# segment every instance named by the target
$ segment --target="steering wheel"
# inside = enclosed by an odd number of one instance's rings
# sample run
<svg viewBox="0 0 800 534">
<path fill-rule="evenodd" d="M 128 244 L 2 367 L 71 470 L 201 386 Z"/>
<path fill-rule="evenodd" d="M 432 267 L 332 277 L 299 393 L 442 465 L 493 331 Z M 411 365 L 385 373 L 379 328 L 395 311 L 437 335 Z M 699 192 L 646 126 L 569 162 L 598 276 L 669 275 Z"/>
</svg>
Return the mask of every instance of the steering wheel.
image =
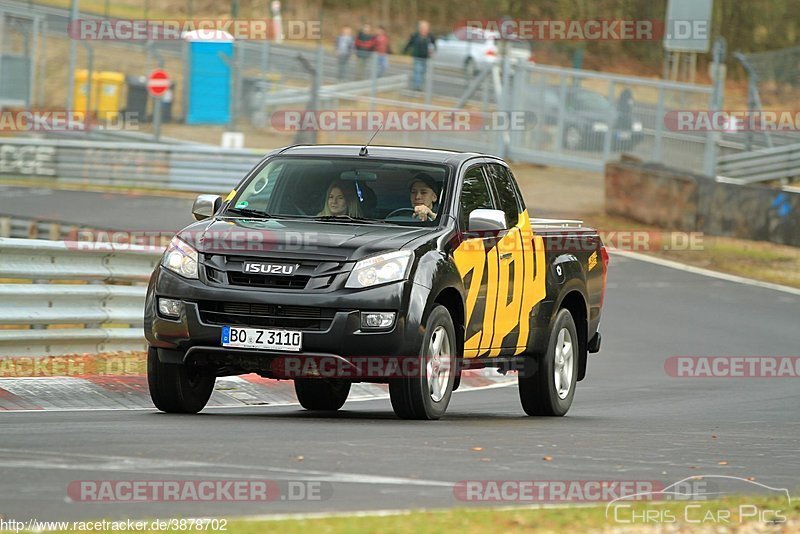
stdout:
<svg viewBox="0 0 800 534">
<path fill-rule="evenodd" d="M 405 219 L 410 218 L 414 219 L 415 210 L 412 208 L 398 208 L 387 214 L 384 220 L 388 220 L 392 218 L 392 217 Z M 410 215 L 401 217 L 398 215 L 407 213 Z"/>
</svg>

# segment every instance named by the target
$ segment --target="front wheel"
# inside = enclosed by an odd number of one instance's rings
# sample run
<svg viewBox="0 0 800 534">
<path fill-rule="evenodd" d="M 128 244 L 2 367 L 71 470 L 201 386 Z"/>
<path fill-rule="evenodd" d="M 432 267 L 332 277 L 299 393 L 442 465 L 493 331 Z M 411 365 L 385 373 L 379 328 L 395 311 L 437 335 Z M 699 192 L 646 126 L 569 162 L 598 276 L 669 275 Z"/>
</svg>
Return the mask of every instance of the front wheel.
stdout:
<svg viewBox="0 0 800 534">
<path fill-rule="evenodd" d="M 148 383 L 151 399 L 158 410 L 169 413 L 196 413 L 202 410 L 208 402 L 213 392 L 215 381 L 215 376 L 210 374 L 204 374 L 201 369 L 184 364 L 170 364 L 160 362 L 156 348 L 148 347 L 147 371 Z"/>
<path fill-rule="evenodd" d="M 335 411 L 340 409 L 343 405 L 348 397 L 351 385 L 349 381 L 339 380 L 309 379 L 295 379 L 294 383 L 296 395 L 302 407 L 311 411 Z"/>
<path fill-rule="evenodd" d="M 546 354 L 540 360 L 529 362 L 532 372 L 521 373 L 518 378 L 519 394 L 523 409 L 527 415 L 564 416 L 570 409 L 574 396 L 578 372 L 579 339 L 573 318 L 568 310 L 562 308 L 557 315 Z"/>
<path fill-rule="evenodd" d="M 395 380 L 390 383 L 390 398 L 395 415 L 403 419 L 437 420 L 443 416 L 450 401 L 456 376 L 457 348 L 454 324 L 448 311 L 444 306 L 436 305 L 427 319 L 422 348 L 418 357 L 418 364 L 412 376 Z"/>
</svg>

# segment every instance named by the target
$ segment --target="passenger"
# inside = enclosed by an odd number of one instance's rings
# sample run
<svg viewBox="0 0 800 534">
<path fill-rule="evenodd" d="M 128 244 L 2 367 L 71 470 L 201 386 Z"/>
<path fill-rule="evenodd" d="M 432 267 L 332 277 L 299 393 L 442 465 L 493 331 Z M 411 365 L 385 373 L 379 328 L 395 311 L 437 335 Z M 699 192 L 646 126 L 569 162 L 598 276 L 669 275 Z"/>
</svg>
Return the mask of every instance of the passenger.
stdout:
<svg viewBox="0 0 800 534">
<path fill-rule="evenodd" d="M 435 220 L 437 215 L 434 211 L 434 205 L 438 200 L 438 196 L 436 192 L 438 188 L 435 180 L 427 173 L 422 172 L 415 175 L 410 185 L 410 198 L 414 212 L 413 217 L 419 219 L 420 221 Z"/>
<path fill-rule="evenodd" d="M 325 197 L 325 204 L 323 209 L 317 216 L 340 216 L 363 217 L 360 205 L 355 196 L 355 192 L 343 182 L 337 181 L 333 181 L 328 188 Z"/>
</svg>

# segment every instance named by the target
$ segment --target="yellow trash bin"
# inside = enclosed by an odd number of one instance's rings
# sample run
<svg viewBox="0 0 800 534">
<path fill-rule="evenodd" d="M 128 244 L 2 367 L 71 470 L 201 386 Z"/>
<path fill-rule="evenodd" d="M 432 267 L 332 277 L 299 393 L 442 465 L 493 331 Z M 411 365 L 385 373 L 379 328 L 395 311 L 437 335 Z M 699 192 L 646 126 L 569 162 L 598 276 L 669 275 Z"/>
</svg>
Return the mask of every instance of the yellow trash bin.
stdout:
<svg viewBox="0 0 800 534">
<path fill-rule="evenodd" d="M 91 105 L 93 111 L 97 109 L 97 85 L 95 82 L 98 73 L 94 72 L 92 78 L 92 84 L 88 83 L 88 71 L 84 69 L 79 69 L 75 71 L 75 85 L 73 89 L 73 100 L 74 112 L 78 113 L 81 120 L 84 114 L 87 110 L 87 104 Z M 88 102 L 90 89 L 91 91 L 91 103 Z"/>
<path fill-rule="evenodd" d="M 110 71 L 100 71 L 95 82 L 98 86 L 96 104 L 92 106 L 97 112 L 97 118 L 102 122 L 106 122 L 115 120 L 119 114 L 121 108 L 122 96 L 122 89 L 125 82 L 125 76 L 123 73 Z"/>
<path fill-rule="evenodd" d="M 74 110 L 82 118 L 87 109 L 87 104 L 91 107 L 90 112 L 99 122 L 107 122 L 116 119 L 120 110 L 122 99 L 122 89 L 125 79 L 124 73 L 109 71 L 93 71 L 92 76 L 92 84 L 88 83 L 88 71 L 84 69 L 75 70 L 74 105 Z M 88 102 L 89 90 L 91 84 L 91 102 Z"/>
</svg>

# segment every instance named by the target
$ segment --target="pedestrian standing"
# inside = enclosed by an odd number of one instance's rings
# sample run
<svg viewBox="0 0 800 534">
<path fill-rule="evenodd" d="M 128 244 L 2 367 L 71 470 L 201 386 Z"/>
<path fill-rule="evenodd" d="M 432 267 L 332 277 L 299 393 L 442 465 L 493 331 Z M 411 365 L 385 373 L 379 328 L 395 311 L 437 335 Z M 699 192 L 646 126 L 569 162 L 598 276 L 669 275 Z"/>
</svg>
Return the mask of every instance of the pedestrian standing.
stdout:
<svg viewBox="0 0 800 534">
<path fill-rule="evenodd" d="M 343 26 L 340 34 L 336 40 L 336 51 L 338 63 L 337 77 L 341 81 L 346 77 L 347 69 L 347 65 L 354 49 L 354 39 L 352 33 L 352 28 L 349 26 Z"/>
<path fill-rule="evenodd" d="M 362 27 L 357 36 L 355 42 L 356 55 L 359 61 L 359 78 L 364 78 L 367 60 L 370 58 L 374 50 L 375 41 L 375 37 L 372 33 L 371 25 L 366 23 Z"/>
<path fill-rule="evenodd" d="M 422 91 L 424 85 L 427 62 L 433 54 L 435 50 L 435 42 L 434 38 L 429 31 L 429 25 L 427 21 L 421 20 L 418 24 L 418 30 L 409 39 L 404 49 L 404 53 L 410 53 L 413 58 L 413 73 L 412 86 L 415 91 Z"/>
<path fill-rule="evenodd" d="M 385 27 L 381 25 L 379 28 L 374 40 L 374 51 L 377 55 L 378 66 L 377 75 L 379 77 L 383 76 L 388 66 L 388 56 L 391 52 L 390 42 Z"/>
</svg>

